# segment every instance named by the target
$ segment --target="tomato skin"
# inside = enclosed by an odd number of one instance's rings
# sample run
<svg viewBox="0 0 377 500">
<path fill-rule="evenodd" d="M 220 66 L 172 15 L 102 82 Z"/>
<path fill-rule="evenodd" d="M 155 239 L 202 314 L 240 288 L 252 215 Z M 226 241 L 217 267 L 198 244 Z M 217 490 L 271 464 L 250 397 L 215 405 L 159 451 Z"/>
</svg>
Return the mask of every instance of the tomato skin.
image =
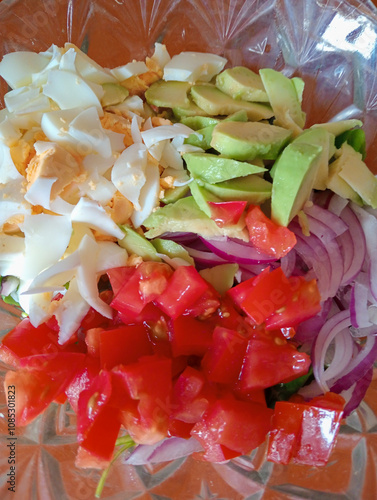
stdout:
<svg viewBox="0 0 377 500">
<path fill-rule="evenodd" d="M 219 227 L 222 227 L 230 225 L 234 225 L 238 223 L 242 215 L 247 204 L 247 201 L 225 201 L 221 202 L 207 202 L 210 208 L 211 212 L 211 219 L 213 219 Z"/>
<path fill-rule="evenodd" d="M 282 382 L 287 382 L 307 373 L 311 362 L 308 355 L 300 352 L 277 331 L 269 332 L 258 331 L 254 337 L 249 340 L 240 375 L 239 386 L 241 391 L 246 392 L 258 389 L 264 389 Z"/>
<path fill-rule="evenodd" d="M 247 454 L 264 442 L 265 438 L 271 427 L 271 419 L 273 411 L 257 403 L 227 399 L 218 399 L 208 410 L 204 415 L 202 421 L 196 424 L 193 428 L 191 434 L 199 440 L 205 449 L 205 454 L 203 458 L 212 459 L 212 449 L 213 445 L 219 445 L 238 454 Z"/>
<path fill-rule="evenodd" d="M 295 245 L 297 241 L 295 234 L 286 227 L 276 224 L 264 214 L 259 206 L 255 205 L 250 205 L 247 212 L 245 220 L 249 232 L 250 240 L 256 248 L 262 252 L 277 258 L 279 259 L 287 254 Z"/>
<path fill-rule="evenodd" d="M 212 342 L 212 332 L 213 328 L 211 322 L 202 321 L 187 315 L 182 315 L 171 321 L 171 327 L 169 330 L 169 338 L 171 342 L 173 356 L 190 355 L 203 356 Z"/>
<path fill-rule="evenodd" d="M 341 396 L 331 393 L 318 397 L 307 403 L 297 403 L 289 401 L 276 402 L 273 419 L 273 427 L 269 435 L 268 450 L 268 460 L 286 465 L 290 463 L 294 463 L 315 466 L 325 465 L 328 461 L 335 442 L 343 414 L 344 400 Z M 322 407 L 329 406 L 329 408 Z"/>
<path fill-rule="evenodd" d="M 209 348 L 206 352 L 202 360 L 202 367 L 209 380 L 214 382 L 226 384 L 233 384 L 237 381 L 242 365 L 248 343 L 248 338 L 234 330 L 227 329 L 222 327 L 216 327 L 213 332 L 213 337 L 212 342 Z"/>
<path fill-rule="evenodd" d="M 76 414 L 78 411 L 78 402 L 80 394 L 85 390 L 88 389 L 94 378 L 99 374 L 100 368 L 99 359 L 94 358 L 87 356 L 85 360 L 84 366 L 79 370 L 77 372 L 66 389 L 65 393 L 69 402 L 73 410 Z"/>
<path fill-rule="evenodd" d="M 134 272 L 135 268 L 131 266 L 121 266 L 123 267 L 114 268 L 107 270 L 106 273 L 109 279 L 111 287 L 113 291 L 114 295 L 116 295 L 125 283 L 129 280 L 131 276 Z"/>
<path fill-rule="evenodd" d="M 200 275 L 193 266 L 179 266 L 174 272 L 170 279 L 167 287 L 163 293 L 154 301 L 162 310 L 166 314 L 173 319 L 175 319 L 186 311 L 190 307 L 206 292 L 209 287 L 207 283 Z"/>
<path fill-rule="evenodd" d="M 270 272 L 270 268 L 268 265 L 258 276 L 250 278 L 244 281 L 233 287 L 227 291 L 227 295 L 230 296 L 236 306 L 241 307 L 248 294 L 252 291 L 252 289 L 259 281 L 263 280 L 265 276 Z"/>
<path fill-rule="evenodd" d="M 108 405 L 112 390 L 110 373 L 103 369 L 93 380 L 89 387 L 80 393 L 78 402 L 77 425 L 77 436 L 79 444 L 90 453 L 103 460 L 111 461 L 116 440 L 118 436 L 121 424 L 118 411 Z"/>
<path fill-rule="evenodd" d="M 278 313 L 277 311 L 265 320 L 266 329 L 271 329 L 293 327 L 317 314 L 321 311 L 321 299 L 316 280 L 306 281 L 305 278 L 300 276 L 300 277 L 289 278 L 292 285 L 293 293 L 292 295 Z"/>
<path fill-rule="evenodd" d="M 116 328 L 100 331 L 99 348 L 101 367 L 109 370 L 119 364 L 128 364 L 136 361 L 139 357 L 153 353 L 153 346 L 149 339 L 147 331 L 144 325 L 124 325 Z"/>
</svg>

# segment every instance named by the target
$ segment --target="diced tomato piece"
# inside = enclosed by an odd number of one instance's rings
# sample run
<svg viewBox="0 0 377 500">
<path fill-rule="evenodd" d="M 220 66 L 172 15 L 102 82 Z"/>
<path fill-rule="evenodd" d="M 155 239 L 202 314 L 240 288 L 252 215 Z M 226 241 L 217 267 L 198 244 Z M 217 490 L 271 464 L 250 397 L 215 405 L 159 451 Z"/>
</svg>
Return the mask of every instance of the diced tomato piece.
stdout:
<svg viewBox="0 0 377 500">
<path fill-rule="evenodd" d="M 212 342 L 212 335 L 213 327 L 211 323 L 204 320 L 199 320 L 191 316 L 183 315 L 171 321 L 171 328 L 169 332 L 169 337 L 171 342 L 172 350 L 174 356 L 187 355 L 192 355 L 203 356 Z"/>
<path fill-rule="evenodd" d="M 250 240 L 258 250 L 279 259 L 288 253 L 295 245 L 297 241 L 294 233 L 286 227 L 276 224 L 264 214 L 259 206 L 255 205 L 250 205 L 247 212 L 245 220 L 249 232 Z"/>
<path fill-rule="evenodd" d="M 183 420 L 174 419 L 170 419 L 169 422 L 168 436 L 172 436 L 181 437 L 185 439 L 189 439 L 191 435 L 191 431 L 194 425 L 194 424 L 181 421 Z"/>
<path fill-rule="evenodd" d="M 89 452 L 103 460 L 111 460 L 116 440 L 119 433 L 121 423 L 119 417 L 119 412 L 108 404 L 112 390 L 110 373 L 103 369 L 94 379 L 87 390 L 81 392 L 78 402 L 77 425 L 77 438 L 81 446 Z"/>
<path fill-rule="evenodd" d="M 250 278 L 242 282 L 228 290 L 227 293 L 238 307 L 241 308 L 242 304 L 252 289 L 258 282 L 263 280 L 266 275 L 270 273 L 270 267 L 266 267 L 258 276 Z"/>
<path fill-rule="evenodd" d="M 291 462 L 313 466 L 325 465 L 328 461 L 336 439 L 343 413 L 344 399 L 340 396 L 328 392 L 326 395 L 315 398 L 308 403 L 297 403 L 284 401 L 276 402 L 273 419 L 273 427 L 270 433 L 268 447 L 268 460 L 286 465 Z M 327 405 L 331 408 L 324 408 L 316 405 Z"/>
<path fill-rule="evenodd" d="M 220 306 L 220 295 L 211 285 L 207 283 L 208 287 L 206 291 L 189 307 L 185 311 L 185 313 L 194 317 L 198 317 L 202 319 L 207 318 L 214 314 Z"/>
<path fill-rule="evenodd" d="M 203 357 L 202 364 L 204 370 L 209 380 L 220 383 L 229 384 L 234 384 L 239 376 L 248 343 L 248 339 L 243 335 L 236 331 L 220 327 L 216 327 L 213 332 L 212 342 L 209 348 Z"/>
<path fill-rule="evenodd" d="M 280 309 L 266 319 L 266 329 L 270 329 L 292 327 L 296 326 L 302 322 L 314 316 L 320 312 L 321 308 L 321 297 L 316 280 L 306 281 L 304 277 L 300 276 L 300 277 L 289 278 L 293 289 L 296 288 L 292 295 Z M 293 280 L 295 280 L 297 284 L 293 285 Z"/>
<path fill-rule="evenodd" d="M 188 366 L 178 378 L 173 387 L 172 406 L 171 419 L 177 419 L 187 423 L 195 423 L 199 421 L 201 417 L 208 407 L 209 403 L 208 399 L 205 395 L 203 389 L 206 383 L 204 375 L 200 372 L 192 367 Z"/>
<path fill-rule="evenodd" d="M 122 313 L 123 320 L 127 323 L 132 322 L 142 311 L 145 305 L 152 301 L 161 295 L 167 287 L 169 279 L 172 273 L 171 267 L 166 264 L 155 262 L 142 262 L 133 272 L 119 289 L 111 303 L 111 306 Z"/>
<path fill-rule="evenodd" d="M 244 332 L 248 330 L 248 326 L 245 321 L 244 317 L 240 315 L 238 311 L 235 308 L 232 300 L 227 294 L 222 298 L 220 306 L 218 309 L 218 315 L 212 318 L 214 322 L 214 326 L 220 326 L 226 328 L 235 330 L 240 332 Z"/>
<path fill-rule="evenodd" d="M 136 269 L 132 266 L 123 266 L 121 267 L 113 268 L 106 271 L 106 273 L 109 279 L 111 287 L 113 291 L 114 295 L 116 295 L 129 279 Z"/>
<path fill-rule="evenodd" d="M 16 423 L 21 426 L 26 425 L 46 409 L 49 404 L 55 400 L 60 398 L 73 378 L 83 365 L 85 356 L 79 353 L 57 353 L 37 355 L 21 358 L 20 363 L 21 368 L 16 372 L 8 371 L 5 378 L 5 383 L 7 387 L 14 387 L 16 398 L 15 405 L 16 415 Z"/>
<path fill-rule="evenodd" d="M 125 389 L 133 400 L 138 402 L 137 409 L 138 415 L 135 416 L 134 407 L 121 412 L 122 423 L 128 431 L 135 442 L 142 444 L 153 444 L 167 436 L 169 425 L 169 416 L 171 409 L 172 367 L 172 363 L 170 359 L 153 355 L 140 358 L 138 362 L 125 366 L 117 368 L 117 372 L 123 379 Z"/>
<path fill-rule="evenodd" d="M 153 347 L 148 336 L 147 329 L 142 325 L 127 325 L 108 330 L 102 330 L 100 334 L 100 355 L 101 367 L 105 368 L 109 370 L 118 364 L 122 364 L 126 365 L 137 361 L 139 357 L 151 354 L 153 354 Z"/>
<path fill-rule="evenodd" d="M 279 332 L 276 331 L 272 332 L 259 332 L 254 337 L 249 340 L 240 376 L 240 389 L 245 392 L 256 389 L 264 389 L 272 386 L 278 383 L 287 382 L 307 373 L 311 362 L 310 358 L 307 354 L 299 352 L 295 346 L 288 342 Z"/>
<path fill-rule="evenodd" d="M 207 202 L 210 208 L 211 212 L 211 219 L 213 219 L 219 227 L 222 227 L 230 225 L 234 225 L 238 223 L 242 215 L 247 204 L 247 201 L 225 201 L 221 202 Z"/>
<path fill-rule="evenodd" d="M 243 310 L 256 325 L 262 324 L 265 320 L 288 302 L 293 295 L 293 291 L 290 282 L 280 267 L 268 273 L 264 274 L 263 277 L 258 276 L 258 281 L 250 289 L 241 305 Z"/>
<path fill-rule="evenodd" d="M 93 356 L 91 357 L 99 358 L 100 354 L 100 335 L 103 330 L 103 328 L 98 327 L 96 328 L 92 328 L 87 330 L 85 334 L 85 341 L 89 355 Z"/>
<path fill-rule="evenodd" d="M 66 389 L 65 392 L 69 402 L 74 412 L 77 413 L 78 409 L 78 400 L 80 395 L 84 390 L 88 389 L 91 384 L 93 380 L 98 374 L 100 370 L 99 358 L 94 358 L 87 356 L 85 360 L 84 366 L 79 370 L 77 372 Z"/>
<path fill-rule="evenodd" d="M 209 287 L 207 283 L 193 266 L 179 266 L 174 272 L 170 280 L 166 289 L 159 297 L 155 299 L 156 304 L 169 316 L 174 319 L 181 315 L 189 308 L 206 292 Z"/>
<path fill-rule="evenodd" d="M 201 443 L 205 451 L 204 459 L 212 460 L 212 450 L 213 446 L 219 445 L 238 454 L 247 454 L 264 442 L 265 438 L 271 427 L 271 418 L 273 414 L 272 410 L 257 403 L 228 399 L 218 399 L 208 410 L 204 415 L 202 420 L 193 427 L 192 433 Z"/>
</svg>

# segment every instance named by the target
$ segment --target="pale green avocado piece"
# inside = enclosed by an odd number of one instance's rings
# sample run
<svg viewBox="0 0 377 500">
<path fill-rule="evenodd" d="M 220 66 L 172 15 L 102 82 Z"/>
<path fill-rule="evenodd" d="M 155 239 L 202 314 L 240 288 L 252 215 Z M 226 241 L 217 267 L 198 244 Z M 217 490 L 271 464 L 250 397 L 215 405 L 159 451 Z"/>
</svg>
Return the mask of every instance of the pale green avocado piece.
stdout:
<svg viewBox="0 0 377 500">
<path fill-rule="evenodd" d="M 340 156 L 338 159 L 341 163 L 339 172 L 339 176 L 359 195 L 365 204 L 370 205 L 373 209 L 377 208 L 377 178 L 369 169 L 362 159 L 362 155 L 354 150 L 349 144 L 343 143 L 340 150 Z"/>
<path fill-rule="evenodd" d="M 263 85 L 260 75 L 245 67 L 239 66 L 222 71 L 216 78 L 216 86 L 223 92 L 229 95 L 234 99 L 241 99 L 246 101 L 259 102 L 269 102 L 269 99 Z"/>
<path fill-rule="evenodd" d="M 212 136 L 211 146 L 220 153 L 235 160 L 250 161 L 256 158 L 268 159 L 275 160 L 280 152 L 286 145 L 290 139 L 292 132 L 281 127 L 264 123 L 250 122 L 221 122 L 215 126 Z"/>
<path fill-rule="evenodd" d="M 216 124 L 213 124 L 196 131 L 196 133 L 190 134 L 184 141 L 185 144 L 189 144 L 193 146 L 199 147 L 205 150 L 211 149 L 211 143 L 213 130 Z"/>
<path fill-rule="evenodd" d="M 191 145 L 199 147 L 205 150 L 207 150 L 211 148 L 212 133 L 215 125 L 221 121 L 216 119 L 205 117 L 194 117 L 200 120 L 200 118 L 209 120 L 210 118 L 216 122 L 206 126 L 203 128 L 196 130 L 197 134 L 191 134 L 184 142 Z M 223 121 L 237 121 L 244 122 L 248 121 L 247 115 L 244 110 L 240 110 L 226 117 Z M 195 118 L 193 117 L 189 117 L 185 119 L 187 120 L 189 118 Z"/>
<path fill-rule="evenodd" d="M 104 91 L 104 94 L 101 99 L 101 105 L 104 107 L 109 106 L 113 106 L 121 103 L 129 96 L 129 91 L 125 87 L 120 84 L 110 82 L 102 83 L 102 87 Z"/>
<path fill-rule="evenodd" d="M 188 116 L 182 118 L 181 123 L 182 123 L 187 126 L 196 131 L 197 131 L 204 128 L 208 126 L 215 125 L 220 122 L 220 120 L 213 117 L 203 116 Z"/>
<path fill-rule="evenodd" d="M 267 171 L 264 167 L 257 166 L 247 162 L 242 162 L 217 155 L 206 153 L 187 153 L 182 156 L 192 177 L 212 184 L 248 175 Z"/>
<path fill-rule="evenodd" d="M 191 265 L 195 265 L 194 259 L 190 256 L 186 249 L 176 242 L 171 240 L 156 238 L 156 239 L 151 240 L 151 242 L 155 248 L 158 253 L 166 255 L 171 259 L 178 258 L 182 259 L 186 261 Z"/>
<path fill-rule="evenodd" d="M 322 149 L 319 160 L 319 164 L 317 176 L 314 183 L 313 188 L 319 190 L 325 190 L 327 187 L 329 161 L 333 156 L 336 150 L 335 145 L 335 136 L 323 128 L 311 128 L 303 131 L 303 133 L 296 137 L 292 143 L 292 144 L 303 143 L 320 146 Z"/>
<path fill-rule="evenodd" d="M 343 159 L 340 157 L 330 163 L 329 168 L 329 173 L 327 181 L 327 188 L 329 189 L 344 199 L 348 199 L 361 206 L 364 204 L 361 198 L 351 186 L 344 180 L 338 175 L 342 167 Z"/>
<path fill-rule="evenodd" d="M 276 162 L 271 197 L 271 219 L 276 223 L 283 226 L 287 226 L 292 219 L 296 216 L 310 196 L 317 173 L 319 164 L 319 160 L 322 149 L 322 147 L 303 143 L 292 143 L 286 147 Z"/>
<path fill-rule="evenodd" d="M 304 80 L 298 77 L 292 77 L 291 80 L 295 87 L 299 101 L 301 104 L 303 99 L 303 94 L 305 86 L 305 84 Z"/>
<path fill-rule="evenodd" d="M 161 259 L 157 256 L 157 252 L 155 248 L 150 241 L 128 226 L 122 224 L 121 229 L 124 231 L 125 235 L 123 239 L 118 241 L 118 243 L 122 248 L 126 249 L 129 254 L 135 254 L 141 257 L 146 260 L 161 261 Z"/>
<path fill-rule="evenodd" d="M 173 203 L 187 194 L 189 190 L 189 186 L 187 185 L 165 189 L 164 195 L 161 201 L 165 204 Z"/>
<path fill-rule="evenodd" d="M 209 191 L 203 186 L 199 184 L 195 180 L 190 183 L 190 187 L 191 193 L 194 199 L 199 207 L 207 216 L 211 218 L 212 213 L 208 202 L 221 202 L 222 200 L 215 195 Z"/>
<path fill-rule="evenodd" d="M 292 130 L 294 135 L 298 135 L 303 129 L 305 124 L 306 116 L 301 107 L 301 103 L 302 91 L 299 86 L 297 80 L 293 82 L 280 72 L 268 68 L 260 69 L 259 73 L 266 91 L 275 116 L 274 124 Z M 299 94 L 297 90 L 298 86 L 299 88 Z"/>
<path fill-rule="evenodd" d="M 172 108 L 173 113 L 175 117 L 178 121 L 182 121 L 182 119 L 186 117 L 201 116 L 209 116 L 209 114 L 198 106 L 190 99 L 189 100 L 189 104 L 186 106 L 176 106 Z"/>
<path fill-rule="evenodd" d="M 237 111 L 242 110 L 246 111 L 249 120 L 257 121 L 259 120 L 271 118 L 274 114 L 270 106 L 258 103 L 253 103 L 246 101 L 233 99 L 228 95 L 222 92 L 215 85 L 194 85 L 191 89 L 190 93 L 193 100 L 196 104 L 208 114 L 212 116 L 221 115 L 229 115 Z"/>
<path fill-rule="evenodd" d="M 188 96 L 191 84 L 187 82 L 159 80 L 151 85 L 145 92 L 145 97 L 148 104 L 160 107 L 169 107 L 169 108 L 189 106 L 190 102 Z"/>
<path fill-rule="evenodd" d="M 210 192 L 224 201 L 246 201 L 250 203 L 259 205 L 271 197 L 272 184 L 258 175 L 253 175 L 253 174 L 241 178 L 237 178 L 215 184 L 211 184 L 203 182 L 203 187 Z"/>
<path fill-rule="evenodd" d="M 214 287 L 216 291 L 222 295 L 224 295 L 229 289 L 233 287 L 234 283 L 235 276 L 239 268 L 238 264 L 234 263 L 227 263 L 218 265 L 211 268 L 207 268 L 199 271 L 199 274 L 209 283 Z"/>
<path fill-rule="evenodd" d="M 335 137 L 345 132 L 354 128 L 361 128 L 363 124 L 362 121 L 355 119 L 350 119 L 348 120 L 342 120 L 338 121 L 315 124 L 310 128 L 322 128 L 326 129 L 330 133 L 332 133 Z"/>
<path fill-rule="evenodd" d="M 248 241 L 249 237 L 243 218 L 235 225 L 221 228 L 200 209 L 192 196 L 188 196 L 180 199 L 174 203 L 161 207 L 154 211 L 142 224 L 149 230 L 144 234 L 148 238 L 155 238 L 166 232 L 179 232 L 183 231 L 190 232 L 209 238 L 223 235 Z"/>
</svg>

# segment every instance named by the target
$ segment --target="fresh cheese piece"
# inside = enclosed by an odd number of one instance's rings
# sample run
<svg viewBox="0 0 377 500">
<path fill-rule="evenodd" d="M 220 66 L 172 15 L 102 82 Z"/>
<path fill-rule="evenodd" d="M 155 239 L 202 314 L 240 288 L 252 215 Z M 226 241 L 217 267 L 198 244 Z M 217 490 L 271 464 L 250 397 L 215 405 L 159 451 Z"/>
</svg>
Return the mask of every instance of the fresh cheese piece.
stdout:
<svg viewBox="0 0 377 500">
<path fill-rule="evenodd" d="M 194 52 L 182 52 L 179 54 L 174 56 L 164 67 L 163 79 L 167 81 L 171 80 L 180 81 L 184 81 L 194 83 L 197 81 L 208 82 L 223 69 L 227 61 L 226 59 L 215 54 Z"/>
<path fill-rule="evenodd" d="M 64 50 L 72 50 L 76 52 L 75 65 L 77 70 L 81 77 L 88 81 L 101 85 L 105 83 L 114 83 L 118 80 L 111 74 L 110 70 L 101 66 L 86 54 L 82 51 L 75 45 L 67 42 L 64 46 Z"/>
<path fill-rule="evenodd" d="M 22 114 L 42 112 L 46 112 L 51 110 L 51 105 L 49 99 L 45 95 L 41 94 L 38 88 L 29 87 L 20 87 L 5 94 L 4 99 L 6 106 L 9 112 L 18 114 Z"/>
<path fill-rule="evenodd" d="M 0 74 L 12 89 L 28 85 L 32 82 L 32 74 L 40 72 L 48 64 L 49 60 L 48 56 L 27 51 L 18 51 L 5 54 L 0 63 Z"/>
<path fill-rule="evenodd" d="M 134 61 L 117 67 L 110 70 L 112 75 L 119 81 L 123 81 L 133 76 L 141 74 L 148 72 L 148 68 L 144 62 L 140 61 Z"/>
</svg>

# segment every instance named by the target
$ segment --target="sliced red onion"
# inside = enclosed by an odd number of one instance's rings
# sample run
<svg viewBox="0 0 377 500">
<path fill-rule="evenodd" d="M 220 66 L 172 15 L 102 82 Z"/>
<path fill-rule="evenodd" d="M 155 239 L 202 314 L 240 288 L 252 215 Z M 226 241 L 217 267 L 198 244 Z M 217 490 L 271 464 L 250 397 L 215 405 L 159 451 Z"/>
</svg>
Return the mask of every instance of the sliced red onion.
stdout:
<svg viewBox="0 0 377 500">
<path fill-rule="evenodd" d="M 344 417 L 346 417 L 359 406 L 362 401 L 363 400 L 372 380 L 373 376 L 373 367 L 371 367 L 366 373 L 363 377 L 356 382 L 346 391 L 342 391 L 340 394 L 346 401 L 346 405 L 344 409 Z"/>
<path fill-rule="evenodd" d="M 338 241 L 344 260 L 344 272 L 341 284 L 344 285 L 351 283 L 360 271 L 365 260 L 366 254 L 366 238 L 362 227 L 358 218 L 348 205 L 341 213 L 342 220 L 347 224 L 349 231 L 339 236 Z"/>
<path fill-rule="evenodd" d="M 217 255 L 225 259 L 229 262 L 232 262 L 240 264 L 253 264 L 270 263 L 278 260 L 274 257 L 269 256 L 258 251 L 252 244 L 243 242 L 239 240 L 223 237 L 216 239 L 207 240 L 201 237 L 200 236 L 201 241 L 212 251 Z"/>
<path fill-rule="evenodd" d="M 366 244 L 366 250 L 369 261 L 369 268 L 370 290 L 375 300 L 377 300 L 377 225 L 377 218 L 367 211 L 353 203 L 352 208 L 358 219 L 364 232 Z"/>
<path fill-rule="evenodd" d="M 327 206 L 328 210 L 338 216 L 340 216 L 345 207 L 347 206 L 349 202 L 348 199 L 343 198 L 339 196 L 334 193 L 331 197 Z"/>
<path fill-rule="evenodd" d="M 337 215 L 331 211 L 314 204 L 310 207 L 305 208 L 305 213 L 309 216 L 309 229 L 310 227 L 311 219 L 314 219 L 322 223 L 327 229 L 324 234 L 328 237 L 328 234 L 334 234 L 338 236 L 346 231 L 348 228 L 347 224 Z"/>
<path fill-rule="evenodd" d="M 339 374 L 338 379 L 331 384 L 329 380 L 330 389 L 333 391 L 338 393 L 349 388 L 356 382 L 362 378 L 374 363 L 377 357 L 377 325 L 376 327 L 374 335 L 369 335 L 366 339 L 365 345 L 360 349 L 357 355 L 353 358 L 344 371 Z"/>
<path fill-rule="evenodd" d="M 312 342 L 319 332 L 325 323 L 329 314 L 332 304 L 332 299 L 328 298 L 322 305 L 320 313 L 313 317 L 303 322 L 298 326 L 295 337 L 296 340 L 303 344 L 304 343 Z"/>
<path fill-rule="evenodd" d="M 178 243 L 186 243 L 188 244 L 197 240 L 198 238 L 197 234 L 188 232 L 167 232 L 162 235 L 161 238 L 172 240 Z"/>
<path fill-rule="evenodd" d="M 296 259 L 297 255 L 295 250 L 294 248 L 284 256 L 282 257 L 280 261 L 282 270 L 285 275 L 285 276 L 290 277 L 292 274 L 296 266 Z"/>
<path fill-rule="evenodd" d="M 351 323 L 354 328 L 364 328 L 372 326 L 372 324 L 369 320 L 368 310 L 369 278 L 366 273 L 360 272 L 357 277 L 352 287 L 350 307 Z"/>
<path fill-rule="evenodd" d="M 348 327 L 350 326 L 350 314 L 348 310 L 341 311 L 330 318 L 321 329 L 313 344 L 312 358 L 313 372 L 316 381 L 323 392 L 329 392 L 329 387 L 325 377 L 325 358 L 328 348 L 335 337 L 344 330 L 348 331 Z"/>
<path fill-rule="evenodd" d="M 344 329 L 335 336 L 334 341 L 334 351 L 333 356 L 331 362 L 325 371 L 323 377 L 328 383 L 332 379 L 336 379 L 347 367 L 351 360 L 355 350 L 357 353 L 357 347 L 348 329 Z"/>
<path fill-rule="evenodd" d="M 129 456 L 125 459 L 124 463 L 132 465 L 142 465 L 152 463 L 157 463 L 171 461 L 188 456 L 195 452 L 203 451 L 201 444 L 193 437 L 186 439 L 178 437 L 171 437 L 152 445 L 140 445 L 136 446 Z"/>
<path fill-rule="evenodd" d="M 228 261 L 216 255 L 212 252 L 199 250 L 188 246 L 182 245 L 187 251 L 192 258 L 194 258 L 195 262 L 206 265 L 211 266 L 227 263 Z"/>
</svg>

